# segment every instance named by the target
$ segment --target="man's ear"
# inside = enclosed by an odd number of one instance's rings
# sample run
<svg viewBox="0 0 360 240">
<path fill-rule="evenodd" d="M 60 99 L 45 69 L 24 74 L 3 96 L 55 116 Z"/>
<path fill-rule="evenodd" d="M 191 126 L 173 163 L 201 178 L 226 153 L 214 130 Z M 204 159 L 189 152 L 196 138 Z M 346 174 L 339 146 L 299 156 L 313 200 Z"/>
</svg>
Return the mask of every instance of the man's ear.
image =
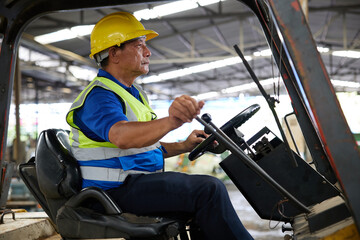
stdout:
<svg viewBox="0 0 360 240">
<path fill-rule="evenodd" d="M 111 47 L 109 50 L 109 61 L 113 63 L 118 63 L 120 59 L 119 55 L 119 51 L 117 50 L 120 50 L 114 47 Z"/>
</svg>

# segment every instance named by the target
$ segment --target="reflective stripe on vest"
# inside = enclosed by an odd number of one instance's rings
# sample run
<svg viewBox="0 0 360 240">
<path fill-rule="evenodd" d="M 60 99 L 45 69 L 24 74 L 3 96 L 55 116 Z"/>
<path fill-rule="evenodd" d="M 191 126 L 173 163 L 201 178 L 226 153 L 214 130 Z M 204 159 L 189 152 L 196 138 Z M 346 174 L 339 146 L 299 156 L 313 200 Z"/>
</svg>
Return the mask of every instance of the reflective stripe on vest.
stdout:
<svg viewBox="0 0 360 240">
<path fill-rule="evenodd" d="M 76 125 L 73 120 L 73 115 L 75 110 L 82 107 L 90 91 L 95 87 L 100 87 L 113 92 L 121 98 L 125 104 L 125 114 L 129 121 L 153 121 L 154 113 L 149 105 L 145 94 L 140 87 L 136 86 L 140 93 L 140 97 L 143 103 L 142 103 L 119 85 L 109 79 L 101 77 L 96 77 L 80 94 L 75 100 L 71 107 L 66 119 L 71 128 L 70 141 L 73 154 L 78 161 L 83 162 L 87 162 L 86 166 L 80 166 L 83 179 L 115 182 L 122 183 L 129 174 L 140 173 L 149 173 L 149 171 L 126 170 L 120 169 L 95 166 L 91 166 L 91 161 L 98 160 L 104 160 L 114 158 L 119 158 L 149 152 L 150 156 L 152 151 L 156 151 L 161 146 L 159 142 L 149 146 L 141 148 L 121 149 L 109 142 L 98 142 L 88 138 L 85 135 Z M 160 166 L 164 166 L 162 162 Z"/>
<path fill-rule="evenodd" d="M 80 169 L 81 169 L 82 177 L 85 179 L 89 179 L 99 181 L 125 182 L 124 181 L 128 175 L 133 174 L 148 174 L 152 172 L 150 172 L 131 170 L 124 171 L 123 169 L 119 169 L 107 168 L 97 167 L 81 166 Z M 159 170 L 155 172 L 160 172 L 163 170 Z"/>
<path fill-rule="evenodd" d="M 150 151 L 157 149 L 161 146 L 159 142 L 149 146 L 140 148 L 121 149 L 114 145 L 110 143 L 105 142 L 103 143 L 98 143 L 102 145 L 108 144 L 108 147 L 104 146 L 97 146 L 93 143 L 94 141 L 89 142 L 88 146 L 92 145 L 93 147 L 84 147 L 85 143 L 80 148 L 79 136 L 85 136 L 81 131 L 75 128 L 71 128 L 71 132 L 70 136 L 73 140 L 71 145 L 71 149 L 72 153 L 78 161 L 87 161 L 107 159 L 109 158 L 126 156 L 133 155 Z"/>
</svg>

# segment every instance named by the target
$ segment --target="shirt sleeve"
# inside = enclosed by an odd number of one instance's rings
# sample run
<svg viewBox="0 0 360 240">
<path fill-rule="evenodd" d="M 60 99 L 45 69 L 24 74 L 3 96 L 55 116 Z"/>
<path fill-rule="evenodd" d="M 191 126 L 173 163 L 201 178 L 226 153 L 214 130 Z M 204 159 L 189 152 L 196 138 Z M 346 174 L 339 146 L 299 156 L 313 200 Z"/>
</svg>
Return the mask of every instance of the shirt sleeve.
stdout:
<svg viewBox="0 0 360 240">
<path fill-rule="evenodd" d="M 88 95 L 83 106 L 79 109 L 75 110 L 74 117 L 75 124 L 83 131 L 85 135 L 95 140 L 100 140 L 109 142 L 108 136 L 110 128 L 118 121 L 129 121 L 124 113 L 123 108 L 121 101 L 118 96 L 114 93 L 110 91 L 104 89 L 100 87 L 95 87 Z"/>
</svg>

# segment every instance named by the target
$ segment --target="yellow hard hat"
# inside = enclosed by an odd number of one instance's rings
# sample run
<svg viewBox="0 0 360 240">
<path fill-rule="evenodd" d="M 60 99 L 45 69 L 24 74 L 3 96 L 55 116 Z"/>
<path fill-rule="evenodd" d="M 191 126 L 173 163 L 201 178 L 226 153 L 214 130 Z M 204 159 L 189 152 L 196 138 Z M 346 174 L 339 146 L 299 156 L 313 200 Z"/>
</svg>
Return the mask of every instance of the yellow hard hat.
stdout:
<svg viewBox="0 0 360 240">
<path fill-rule="evenodd" d="M 142 24 L 131 14 L 126 12 L 115 12 L 104 17 L 96 24 L 92 31 L 91 36 L 91 51 L 90 58 L 94 58 L 94 55 L 99 53 L 108 48 L 116 45 L 120 46 L 124 42 L 143 36 L 146 36 L 146 41 L 158 36 L 158 33 L 152 30 L 146 30 Z"/>
</svg>

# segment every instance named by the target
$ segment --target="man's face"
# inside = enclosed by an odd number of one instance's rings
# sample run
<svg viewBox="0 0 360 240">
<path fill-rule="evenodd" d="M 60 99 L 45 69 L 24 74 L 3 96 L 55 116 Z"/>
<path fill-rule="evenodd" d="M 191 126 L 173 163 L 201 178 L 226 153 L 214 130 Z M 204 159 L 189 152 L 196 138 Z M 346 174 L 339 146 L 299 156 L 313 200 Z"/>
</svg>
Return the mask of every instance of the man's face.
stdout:
<svg viewBox="0 0 360 240">
<path fill-rule="evenodd" d="M 129 42 L 125 44 L 124 48 L 119 50 L 121 66 L 122 70 L 126 71 L 129 74 L 138 76 L 149 73 L 149 58 L 151 54 L 150 50 L 148 49 L 146 45 L 145 38 L 140 38 L 133 41 Z"/>
</svg>

